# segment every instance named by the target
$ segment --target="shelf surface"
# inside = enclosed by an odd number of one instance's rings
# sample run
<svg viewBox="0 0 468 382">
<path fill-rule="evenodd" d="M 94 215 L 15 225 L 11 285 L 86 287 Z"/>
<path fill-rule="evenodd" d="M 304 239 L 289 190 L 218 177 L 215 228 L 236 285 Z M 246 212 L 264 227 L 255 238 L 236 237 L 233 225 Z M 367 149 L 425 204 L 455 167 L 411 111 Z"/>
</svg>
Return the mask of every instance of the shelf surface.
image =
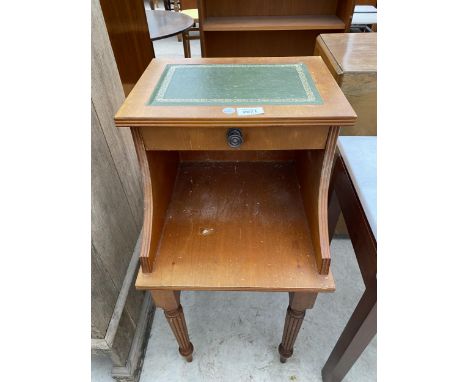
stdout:
<svg viewBox="0 0 468 382">
<path fill-rule="evenodd" d="M 319 29 L 326 30 L 331 30 L 335 29 L 340 30 L 345 30 L 345 24 L 340 18 L 335 15 L 316 15 L 312 16 L 284 16 L 230 17 L 209 17 L 203 22 L 203 31 L 245 31 L 278 30 L 315 30 Z"/>
<path fill-rule="evenodd" d="M 335 287 L 332 274 L 319 275 L 316 267 L 313 248 L 293 162 L 181 162 L 178 174 L 152 273 L 145 274 L 140 271 L 136 283 L 137 288 L 144 289 L 289 291 L 302 291 L 331 292 Z"/>
</svg>

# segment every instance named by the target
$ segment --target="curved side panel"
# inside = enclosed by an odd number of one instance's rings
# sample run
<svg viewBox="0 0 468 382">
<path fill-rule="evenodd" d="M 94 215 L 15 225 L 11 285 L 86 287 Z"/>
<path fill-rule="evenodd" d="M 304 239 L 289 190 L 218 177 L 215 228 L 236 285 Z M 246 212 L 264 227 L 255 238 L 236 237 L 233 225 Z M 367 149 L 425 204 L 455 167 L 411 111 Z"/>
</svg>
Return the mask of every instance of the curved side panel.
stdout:
<svg viewBox="0 0 468 382">
<path fill-rule="evenodd" d="M 314 249 L 318 272 L 324 275 L 329 274 L 330 260 L 330 251 L 328 233 L 328 193 L 335 150 L 340 128 L 339 126 L 331 126 L 329 131 L 325 149 L 321 150 L 310 150 L 299 152 L 297 162 L 298 176 L 301 187 L 301 191 L 305 209 L 309 224 Z"/>
<path fill-rule="evenodd" d="M 332 126 L 330 129 L 327 141 L 323 163 L 319 190 L 318 213 L 319 230 L 321 259 L 321 265 L 319 269 L 319 274 L 328 274 L 331 260 L 330 255 L 330 251 L 328 227 L 328 193 L 333 165 L 333 161 L 340 129 L 338 126 Z"/>
<path fill-rule="evenodd" d="M 148 261 L 150 250 L 151 236 L 150 234 L 152 226 L 152 213 L 153 215 L 152 201 L 151 182 L 149 168 L 143 141 L 137 128 L 131 128 L 132 135 L 140 167 L 144 199 L 144 215 L 142 232 L 141 236 L 142 240 L 140 254 L 140 262 L 143 272 L 151 272 L 151 266 Z"/>
<path fill-rule="evenodd" d="M 133 138 L 140 166 L 142 177 L 142 183 L 144 195 L 144 216 L 142 232 L 142 242 L 140 256 L 140 264 L 144 273 L 151 273 L 157 249 L 163 228 L 164 224 L 166 211 L 170 201 L 177 172 L 178 162 L 178 152 L 146 151 L 144 143 L 138 128 L 131 128 Z"/>
</svg>

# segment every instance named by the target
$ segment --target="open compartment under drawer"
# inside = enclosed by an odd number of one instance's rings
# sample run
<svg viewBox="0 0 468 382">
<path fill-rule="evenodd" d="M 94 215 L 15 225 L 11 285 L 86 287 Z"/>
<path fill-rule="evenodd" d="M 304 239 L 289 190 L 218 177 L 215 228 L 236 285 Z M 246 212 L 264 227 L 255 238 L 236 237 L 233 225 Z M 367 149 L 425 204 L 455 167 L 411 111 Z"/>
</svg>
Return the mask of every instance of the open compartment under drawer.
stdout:
<svg viewBox="0 0 468 382">
<path fill-rule="evenodd" d="M 160 236 L 151 273 L 139 273 L 136 284 L 141 289 L 222 290 L 334 291 L 334 282 L 331 273 L 320 275 L 318 271 L 310 227 L 301 192 L 300 172 L 297 168 L 296 153 L 289 151 L 283 160 L 267 160 L 283 156 L 279 153 L 263 156 L 263 160 L 243 160 L 239 161 L 219 160 L 177 160 L 174 175 L 174 183 L 161 227 Z M 200 158 L 195 151 L 189 158 Z"/>
</svg>

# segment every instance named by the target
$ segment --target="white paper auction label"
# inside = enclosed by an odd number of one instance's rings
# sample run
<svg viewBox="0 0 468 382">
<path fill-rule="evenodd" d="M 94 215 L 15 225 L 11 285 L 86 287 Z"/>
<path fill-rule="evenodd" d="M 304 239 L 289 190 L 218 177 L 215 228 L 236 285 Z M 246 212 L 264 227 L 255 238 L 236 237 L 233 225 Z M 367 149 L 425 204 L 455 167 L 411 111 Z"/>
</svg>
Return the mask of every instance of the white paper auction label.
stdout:
<svg viewBox="0 0 468 382">
<path fill-rule="evenodd" d="M 240 116 L 247 116 L 264 114 L 264 110 L 263 107 L 254 107 L 250 108 L 237 108 L 237 115 Z"/>
</svg>

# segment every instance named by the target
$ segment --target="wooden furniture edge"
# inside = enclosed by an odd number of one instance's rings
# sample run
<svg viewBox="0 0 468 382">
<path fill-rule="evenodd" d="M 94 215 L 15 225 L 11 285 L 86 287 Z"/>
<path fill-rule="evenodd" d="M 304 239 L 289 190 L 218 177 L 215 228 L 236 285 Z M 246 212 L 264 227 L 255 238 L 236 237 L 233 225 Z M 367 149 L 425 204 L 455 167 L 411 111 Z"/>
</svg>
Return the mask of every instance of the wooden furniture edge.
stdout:
<svg viewBox="0 0 468 382">
<path fill-rule="evenodd" d="M 142 179 L 144 198 L 144 215 L 142 233 L 142 241 L 140 255 L 140 264 L 144 273 L 151 273 L 165 218 L 165 213 L 171 196 L 177 170 L 178 156 L 178 152 L 157 152 L 155 151 L 147 152 L 142 138 L 138 128 L 132 126 L 131 130 L 140 167 Z M 167 188 L 160 187 L 157 180 L 163 178 Z"/>
<path fill-rule="evenodd" d="M 272 126 L 263 128 L 251 127 L 241 127 L 244 140 L 240 146 L 234 149 L 228 146 L 225 135 L 229 129 L 199 126 L 188 128 L 183 127 L 165 126 L 149 127 L 141 126 L 140 135 L 143 139 L 146 150 L 162 150 L 188 151 L 199 150 L 208 151 L 213 150 L 217 151 L 226 150 L 231 151 L 286 150 L 315 149 L 321 149 L 325 147 L 329 129 L 329 126 L 290 126 L 287 131 L 281 126 Z"/>
<path fill-rule="evenodd" d="M 343 20 L 344 24 L 344 32 L 349 32 L 349 31 L 351 24 L 355 6 L 355 0 L 349 0 L 345 1 L 342 1 L 338 2 L 338 6 L 336 11 L 336 15 Z M 346 18 L 345 20 L 343 19 Z"/>
<path fill-rule="evenodd" d="M 237 32 L 250 31 L 292 31 L 297 30 L 301 31 L 306 30 L 344 30 L 345 24 L 341 18 L 335 15 L 303 15 L 299 16 L 241 16 L 219 17 L 209 17 L 204 20 L 204 30 L 210 32 L 233 31 Z"/>
<path fill-rule="evenodd" d="M 252 287 L 247 288 L 237 287 L 205 287 L 207 288 L 199 287 L 172 286 L 168 287 L 158 286 L 153 287 L 139 284 L 135 284 L 135 289 L 143 291 L 171 291 L 177 290 L 182 292 L 191 291 L 206 291 L 229 292 L 278 292 L 301 293 L 332 293 L 336 291 L 336 284 L 334 278 L 330 282 L 334 285 L 324 288 L 294 288 L 290 287 L 282 288 L 274 288 Z M 321 276 L 333 276 L 331 272 L 324 274 Z"/>
<path fill-rule="evenodd" d="M 341 87 L 343 71 L 341 67 L 331 52 L 331 51 L 322 36 L 322 35 L 317 36 L 317 41 L 315 54 L 321 57 L 327 66 L 328 68 L 332 67 L 334 71 L 330 70 L 332 75 L 335 79 L 339 86 Z"/>
<path fill-rule="evenodd" d="M 151 256 L 150 255 L 151 241 L 152 222 L 153 208 L 152 201 L 151 178 L 143 140 L 139 132 L 138 128 L 132 127 L 131 130 L 137 156 L 140 167 L 144 198 L 144 216 L 142 232 L 143 238 L 139 257 L 141 266 L 145 273 L 151 272 L 152 268 Z"/>
<path fill-rule="evenodd" d="M 326 145 L 324 150 L 310 150 L 298 153 L 297 164 L 297 173 L 301 189 L 301 193 L 306 213 L 314 249 L 318 272 L 322 275 L 329 275 L 330 261 L 330 253 L 328 229 L 328 193 L 334 156 L 335 151 L 340 128 L 339 126 L 330 126 Z"/>
<path fill-rule="evenodd" d="M 320 180 L 319 197 L 318 205 L 319 211 L 319 226 L 320 248 L 321 260 L 320 264 L 317 264 L 320 274 L 328 274 L 331 260 L 330 255 L 329 237 L 328 230 L 328 193 L 335 152 L 338 138 L 340 130 L 340 126 L 331 126 L 325 149 L 325 153 Z"/>
<path fill-rule="evenodd" d="M 343 213 L 343 217 L 347 226 L 349 226 L 348 230 L 350 238 L 355 243 L 354 248 L 355 253 L 364 283 L 367 286 L 376 283 L 377 265 L 377 240 L 373 233 L 348 170 L 344 161 L 341 155 L 337 155 L 333 170 L 333 178 L 330 184 L 330 191 L 336 195 L 339 211 Z M 362 227 L 359 233 L 356 226 Z M 360 236 L 361 230 L 363 234 Z M 360 237 L 363 236 L 365 240 Z"/>
<path fill-rule="evenodd" d="M 280 119 L 258 119 L 250 118 L 217 120 L 213 119 L 208 120 L 204 119 L 195 119 L 191 120 L 183 119 L 179 121 L 172 119 L 168 120 L 158 119 L 160 120 L 150 119 L 124 119 L 116 117 L 115 122 L 116 127 L 130 127 L 134 128 L 139 127 L 155 127 L 159 126 L 170 127 L 232 127 L 259 127 L 259 128 L 282 125 L 283 126 L 328 126 L 332 125 L 347 126 L 354 126 L 356 121 L 357 117 L 342 119 L 337 118 L 331 119 L 321 119 L 317 118 L 303 119 L 294 119 L 290 118 Z"/>
<path fill-rule="evenodd" d="M 193 127 L 197 126 L 212 127 L 244 127 L 292 126 L 308 126 L 313 125 L 336 126 L 343 126 L 354 125 L 357 117 L 330 72 L 321 56 L 299 56 L 295 57 L 262 57 L 179 59 L 153 59 L 138 83 L 114 116 L 116 127 L 167 126 Z M 273 62 L 280 64 L 302 62 L 307 65 L 312 75 L 324 75 L 323 80 L 317 83 L 317 89 L 322 95 L 325 103 L 314 105 L 280 105 L 264 104 L 264 114 L 257 116 L 247 116 L 227 115 L 222 112 L 223 106 L 247 107 L 250 105 L 185 105 L 177 107 L 170 107 L 158 105 L 148 105 L 147 101 L 155 89 L 150 83 L 155 82 L 168 64 L 182 64 L 186 65 L 235 63 L 256 63 L 261 64 Z M 332 107 L 336 101 L 337 107 Z"/>
<path fill-rule="evenodd" d="M 335 382 L 343 379 L 368 345 L 377 332 L 377 241 L 373 234 L 351 178 L 342 157 L 337 155 L 333 171 L 330 187 L 329 213 L 330 231 L 334 230 L 341 210 L 344 216 L 356 257 L 365 286 L 365 290 L 334 346 L 328 358 L 321 371 L 323 382 Z M 330 240 L 333 236 L 331 231 Z"/>
</svg>

